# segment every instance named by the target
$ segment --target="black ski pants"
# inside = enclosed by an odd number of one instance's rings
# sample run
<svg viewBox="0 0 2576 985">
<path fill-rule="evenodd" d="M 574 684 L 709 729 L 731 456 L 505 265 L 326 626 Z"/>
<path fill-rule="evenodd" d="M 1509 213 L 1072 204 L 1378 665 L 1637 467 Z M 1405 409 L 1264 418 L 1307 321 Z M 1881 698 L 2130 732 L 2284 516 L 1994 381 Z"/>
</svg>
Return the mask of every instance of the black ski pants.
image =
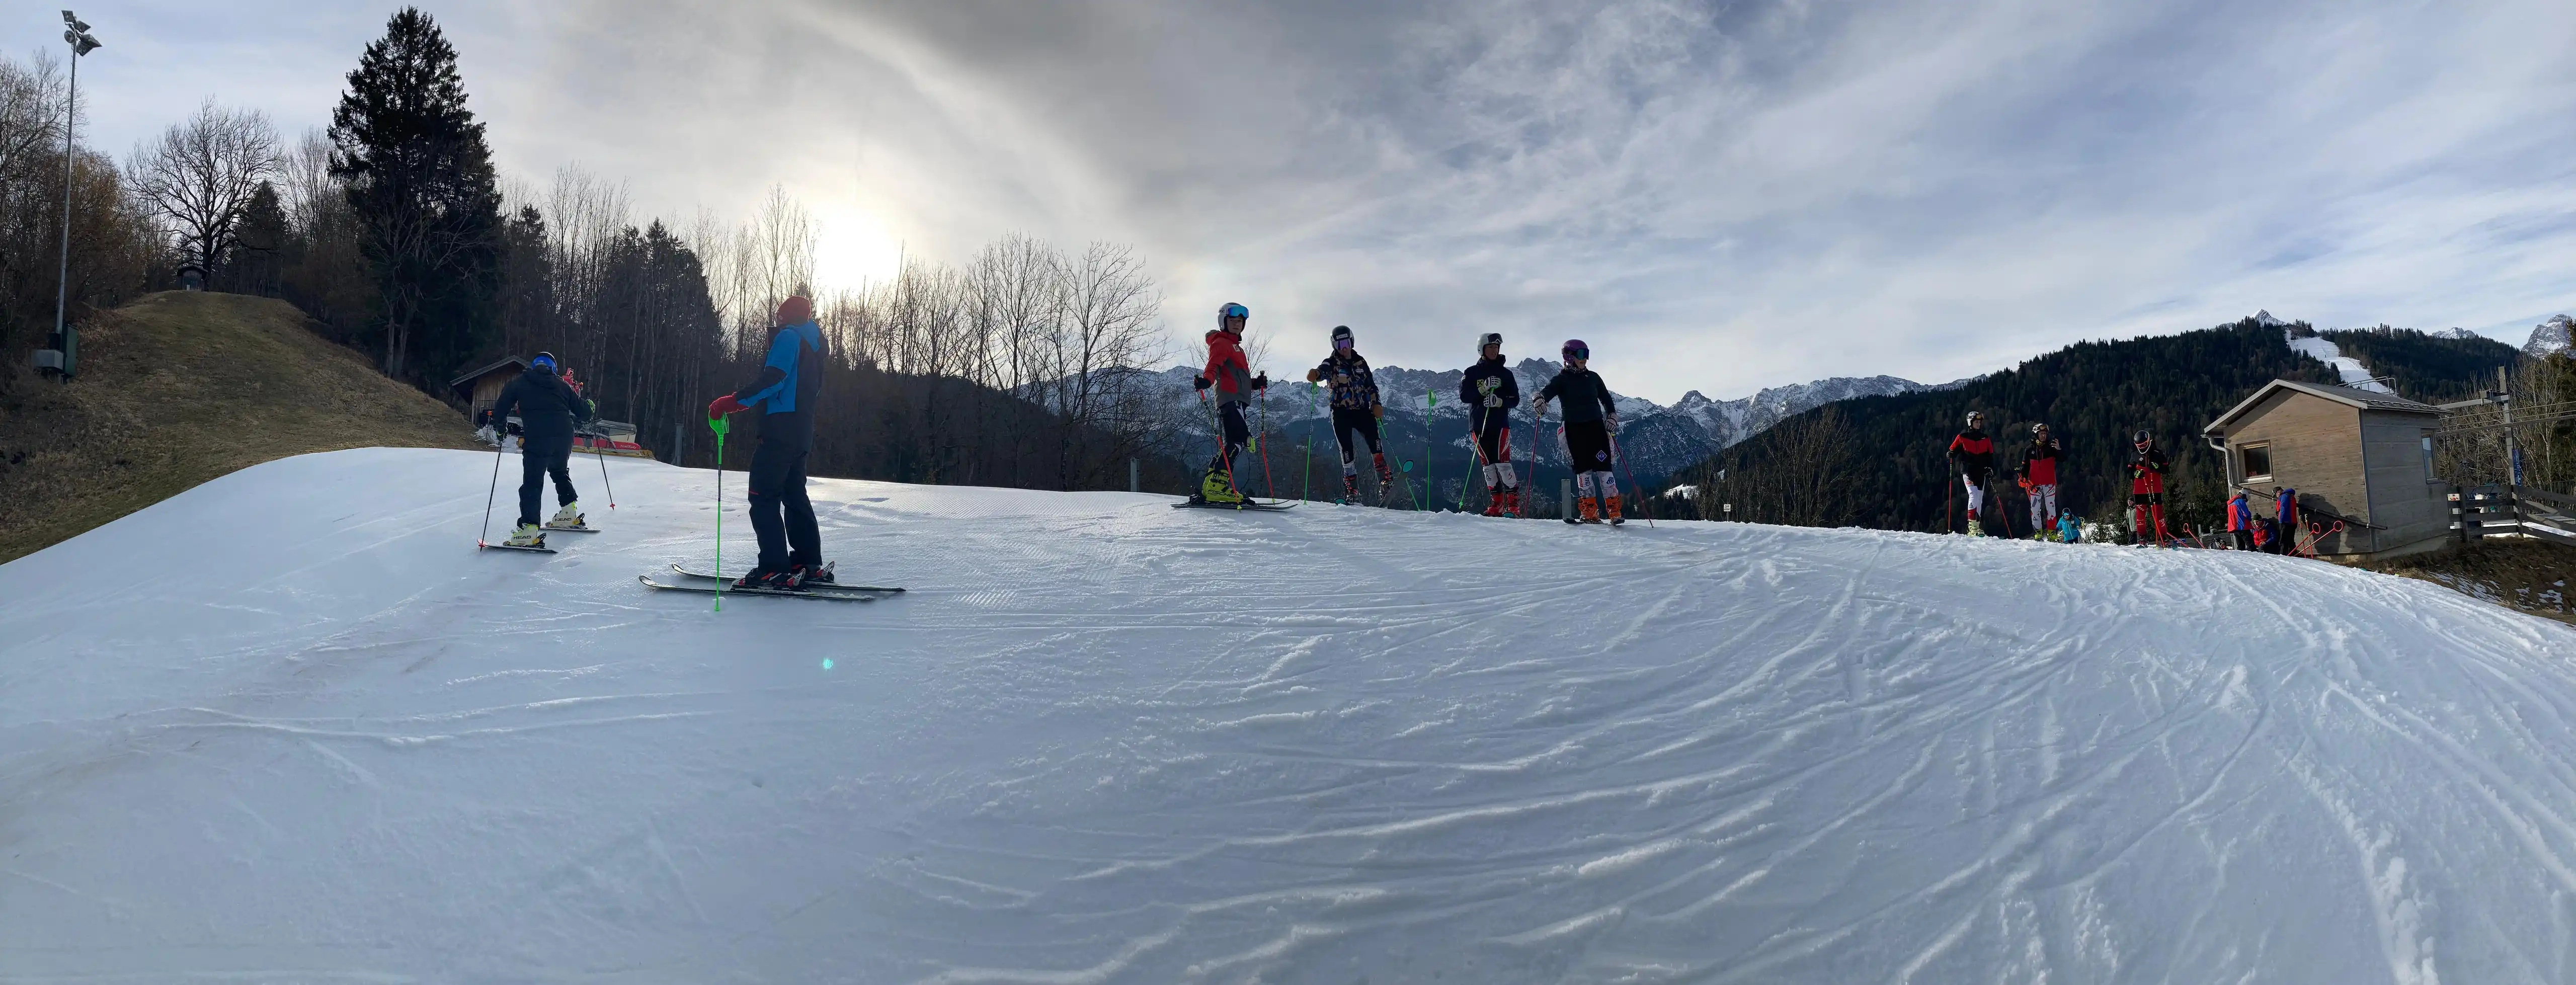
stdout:
<svg viewBox="0 0 2576 985">
<path fill-rule="evenodd" d="M 571 436 L 567 435 L 560 440 L 541 440 L 532 444 L 522 440 L 523 479 L 519 489 L 519 524 L 538 524 L 544 481 L 548 474 L 552 476 L 559 505 L 577 501 L 577 494 L 570 479 L 568 462 L 572 446 Z"/>
<path fill-rule="evenodd" d="M 1208 470 L 1209 474 L 1226 473 L 1231 475 L 1249 440 L 1250 430 L 1244 416 L 1244 404 L 1221 401 L 1218 409 L 1221 420 L 1222 444 L 1219 454 L 1209 463 Z"/>
<path fill-rule="evenodd" d="M 759 547 L 758 568 L 776 572 L 796 564 L 821 565 L 819 527 L 806 490 L 808 450 L 802 444 L 764 439 L 757 445 L 749 471 L 749 507 Z"/>
<path fill-rule="evenodd" d="M 1337 408 L 1332 409 L 1332 426 L 1339 446 L 1344 475 L 1357 475 L 1356 458 L 1357 445 L 1361 440 L 1365 442 L 1372 457 L 1382 452 L 1380 423 L 1371 408 Z"/>
</svg>

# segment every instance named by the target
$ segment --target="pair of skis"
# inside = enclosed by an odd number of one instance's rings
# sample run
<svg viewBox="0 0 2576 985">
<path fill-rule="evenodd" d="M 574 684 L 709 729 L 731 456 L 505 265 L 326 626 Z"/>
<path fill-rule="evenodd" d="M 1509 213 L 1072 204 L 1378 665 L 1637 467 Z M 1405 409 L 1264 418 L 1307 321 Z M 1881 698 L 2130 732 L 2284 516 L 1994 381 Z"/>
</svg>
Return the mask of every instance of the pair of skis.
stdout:
<svg viewBox="0 0 2576 985">
<path fill-rule="evenodd" d="M 521 546 L 504 543 L 491 543 L 478 541 L 478 546 L 484 549 L 554 554 L 559 552 L 545 544 L 541 533 L 538 544 L 531 546 Z M 596 533 L 601 529 L 585 526 L 560 526 L 548 522 L 542 527 L 545 532 Z"/>
<path fill-rule="evenodd" d="M 703 594 L 746 595 L 871 602 L 888 595 L 906 592 L 902 587 L 813 583 L 792 590 L 732 587 L 733 579 L 716 573 L 693 571 L 674 563 L 670 571 L 679 577 L 697 580 L 698 584 L 675 584 L 656 581 L 651 575 L 639 575 L 639 582 L 651 589 Z"/>
</svg>

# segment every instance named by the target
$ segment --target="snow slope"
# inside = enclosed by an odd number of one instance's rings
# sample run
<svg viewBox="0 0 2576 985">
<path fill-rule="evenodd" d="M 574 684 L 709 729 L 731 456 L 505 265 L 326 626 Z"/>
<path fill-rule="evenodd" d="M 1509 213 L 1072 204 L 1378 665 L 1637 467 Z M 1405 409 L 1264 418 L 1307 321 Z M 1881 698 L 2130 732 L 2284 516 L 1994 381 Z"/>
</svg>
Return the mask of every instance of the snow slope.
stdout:
<svg viewBox="0 0 2576 985">
<path fill-rule="evenodd" d="M 855 572 L 919 588 L 870 605 L 647 593 L 633 579 L 673 559 L 708 560 L 712 474 L 611 461 L 621 508 L 552 558 L 472 549 L 491 461 L 470 452 L 369 450 L 292 458 L 233 474 L 0 571 L 0 981 L 1325 982 L 2569 982 L 2576 961 L 2576 631 L 2418 583 L 2269 555 L 2151 551 L 1713 523 L 1606 529 L 1316 506 L 1268 516 L 1171 510 L 1157 497 L 817 482 L 827 541 Z"/>
<path fill-rule="evenodd" d="M 2343 385 L 2357 389 L 2393 393 L 2384 383 L 2376 382 L 2370 370 L 2358 359 L 2343 356 L 2336 344 L 2320 336 L 2290 337 L 2287 344 L 2295 351 L 2312 357 L 2336 370 Z"/>
</svg>

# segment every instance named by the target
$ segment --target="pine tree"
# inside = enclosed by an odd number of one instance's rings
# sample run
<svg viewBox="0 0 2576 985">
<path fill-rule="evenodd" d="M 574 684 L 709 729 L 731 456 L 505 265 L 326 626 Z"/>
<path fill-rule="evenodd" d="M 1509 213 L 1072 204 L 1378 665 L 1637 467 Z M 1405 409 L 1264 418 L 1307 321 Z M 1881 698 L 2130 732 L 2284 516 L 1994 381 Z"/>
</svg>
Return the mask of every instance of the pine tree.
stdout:
<svg viewBox="0 0 2576 985">
<path fill-rule="evenodd" d="M 368 45 L 333 115 L 331 175 L 347 184 L 346 198 L 362 229 L 361 242 L 378 284 L 382 305 L 381 341 L 387 375 L 414 380 L 433 378 L 463 362 L 492 331 L 499 251 L 499 197 L 483 127 L 468 109 L 454 51 L 431 16 L 408 6 L 390 17 L 384 37 Z"/>
<path fill-rule="evenodd" d="M 235 240 L 222 260 L 219 282 L 236 292 L 271 297 L 278 296 L 283 265 L 282 253 L 289 235 L 287 221 L 279 196 L 271 182 L 263 181 L 253 190 L 235 234 Z"/>
</svg>

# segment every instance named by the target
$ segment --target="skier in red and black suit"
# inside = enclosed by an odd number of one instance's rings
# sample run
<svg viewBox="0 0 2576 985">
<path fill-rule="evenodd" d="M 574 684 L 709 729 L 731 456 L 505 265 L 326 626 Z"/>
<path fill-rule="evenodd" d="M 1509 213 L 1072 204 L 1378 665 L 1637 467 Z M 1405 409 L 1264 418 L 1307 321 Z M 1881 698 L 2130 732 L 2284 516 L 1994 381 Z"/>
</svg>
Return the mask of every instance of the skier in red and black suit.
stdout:
<svg viewBox="0 0 2576 985">
<path fill-rule="evenodd" d="M 1479 339 L 1478 360 L 1463 373 L 1458 399 L 1469 408 L 1472 439 L 1476 442 L 1490 498 L 1485 516 L 1519 515 L 1517 472 L 1510 459 L 1509 410 L 1520 402 L 1517 381 L 1501 354 L 1502 338 L 1499 333 L 1486 333 Z"/>
<path fill-rule="evenodd" d="M 2164 478 L 2171 470 L 2170 460 L 2154 443 L 2152 432 L 2140 429 L 2132 436 L 2136 455 L 2126 467 L 2132 483 L 2132 530 L 2138 544 L 2160 543 L 2168 539 L 2163 508 L 2165 488 Z"/>
<path fill-rule="evenodd" d="M 1971 410 L 1966 416 L 1965 427 L 1950 443 L 1947 454 L 1955 473 L 1959 475 L 1966 490 L 1968 523 L 1971 531 L 1979 530 L 1978 522 L 1985 495 L 1985 485 L 1997 465 L 1994 444 L 1982 429 L 1984 414 Z"/>
<path fill-rule="evenodd" d="M 2045 423 L 2033 424 L 2032 440 L 2019 449 L 2014 471 L 2018 483 L 2028 496 L 2032 528 L 2043 533 L 2054 526 L 2058 509 L 2058 484 L 2056 466 L 2061 447 Z"/>
</svg>

